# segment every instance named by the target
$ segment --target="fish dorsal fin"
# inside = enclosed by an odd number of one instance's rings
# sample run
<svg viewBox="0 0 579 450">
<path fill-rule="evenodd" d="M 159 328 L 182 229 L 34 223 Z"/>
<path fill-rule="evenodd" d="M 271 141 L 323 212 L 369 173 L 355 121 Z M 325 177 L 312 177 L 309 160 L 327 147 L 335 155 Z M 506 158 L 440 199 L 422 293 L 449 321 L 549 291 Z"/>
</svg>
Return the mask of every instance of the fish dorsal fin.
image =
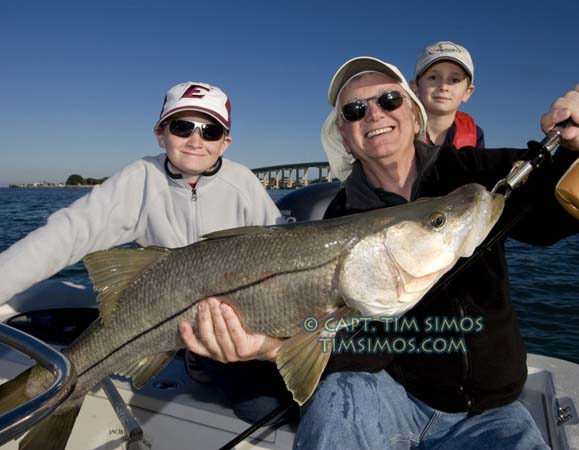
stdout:
<svg viewBox="0 0 579 450">
<path fill-rule="evenodd" d="M 133 386 L 137 389 L 142 388 L 145 384 L 162 370 L 173 358 L 176 352 L 174 350 L 169 352 L 156 354 L 148 356 L 131 364 L 131 365 L 119 373 L 119 375 L 132 378 Z"/>
<path fill-rule="evenodd" d="M 145 247 L 147 248 L 118 249 L 99 251 L 87 255 L 83 260 L 96 290 L 100 292 L 97 298 L 99 303 L 100 317 L 103 324 L 107 324 L 114 313 L 119 295 L 138 275 L 158 261 L 164 258 L 169 254 L 171 250 L 161 247 Z"/>
<path fill-rule="evenodd" d="M 309 399 L 315 390 L 330 357 L 332 348 L 331 341 L 336 333 L 326 331 L 321 327 L 316 332 L 303 331 L 286 340 L 279 350 L 276 360 L 276 365 L 295 401 L 301 406 Z M 327 318 L 332 317 L 337 318 L 350 313 L 351 309 L 343 307 L 318 322 L 325 323 Z"/>
<path fill-rule="evenodd" d="M 222 230 L 210 233 L 202 236 L 203 239 L 210 240 L 228 238 L 237 236 L 264 233 L 274 232 L 276 228 L 273 226 L 246 226 L 244 227 L 240 227 Z"/>
</svg>

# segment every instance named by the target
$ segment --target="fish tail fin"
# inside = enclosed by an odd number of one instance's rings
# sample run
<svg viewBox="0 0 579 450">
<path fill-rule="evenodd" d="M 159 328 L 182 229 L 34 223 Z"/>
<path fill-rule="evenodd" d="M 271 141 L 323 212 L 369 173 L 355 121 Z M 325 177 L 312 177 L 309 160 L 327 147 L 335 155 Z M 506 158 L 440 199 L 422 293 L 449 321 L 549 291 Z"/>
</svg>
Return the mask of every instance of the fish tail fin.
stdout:
<svg viewBox="0 0 579 450">
<path fill-rule="evenodd" d="M 311 332 L 303 331 L 289 339 L 280 347 L 276 361 L 278 369 L 283 378 L 288 389 L 292 394 L 294 399 L 300 406 L 304 404 L 314 392 L 317 386 L 331 354 L 331 349 L 329 350 L 323 345 L 321 332 Z"/>
<path fill-rule="evenodd" d="M 81 406 L 83 402 L 79 402 L 78 406 L 71 406 L 62 412 L 58 411 L 30 429 L 26 435 L 19 444 L 19 450 L 64 450 Z M 44 373 L 51 374 L 46 369 L 35 366 L 25 371 L 13 379 L 0 385 L 0 415 L 21 405 L 34 396 L 29 391 L 30 388 L 29 383 L 32 379 L 33 384 L 43 377 Z"/>
<path fill-rule="evenodd" d="M 65 450 L 66 446 L 82 404 L 82 401 L 78 405 L 70 407 L 65 411 L 56 413 L 41 422 L 29 431 L 19 444 L 19 450 Z"/>
<path fill-rule="evenodd" d="M 3 414 L 13 409 L 26 402 L 29 398 L 26 392 L 27 383 L 30 375 L 31 369 L 28 369 L 13 379 L 6 382 L 0 385 L 0 414 Z"/>
</svg>

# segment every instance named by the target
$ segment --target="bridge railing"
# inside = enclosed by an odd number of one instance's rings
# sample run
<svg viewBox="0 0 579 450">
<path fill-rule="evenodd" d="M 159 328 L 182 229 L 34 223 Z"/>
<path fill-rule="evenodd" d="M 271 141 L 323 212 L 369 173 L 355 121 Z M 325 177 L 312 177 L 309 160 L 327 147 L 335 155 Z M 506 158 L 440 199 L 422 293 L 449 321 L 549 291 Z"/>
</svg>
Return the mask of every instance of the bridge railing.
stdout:
<svg viewBox="0 0 579 450">
<path fill-rule="evenodd" d="M 330 167 L 328 162 L 312 162 L 308 163 L 298 163 L 264 167 L 251 169 L 258 178 L 266 189 L 291 189 L 316 183 L 332 181 L 334 178 L 331 173 Z"/>
</svg>

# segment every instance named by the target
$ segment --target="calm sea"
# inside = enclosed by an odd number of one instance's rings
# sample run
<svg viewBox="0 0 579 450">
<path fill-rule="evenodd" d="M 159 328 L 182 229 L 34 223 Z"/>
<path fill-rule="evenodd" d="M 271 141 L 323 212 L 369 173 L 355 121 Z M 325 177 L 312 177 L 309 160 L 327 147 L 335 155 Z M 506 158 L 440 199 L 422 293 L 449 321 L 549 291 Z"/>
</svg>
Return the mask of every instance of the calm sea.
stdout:
<svg viewBox="0 0 579 450">
<path fill-rule="evenodd" d="M 530 352 L 562 358 L 579 364 L 579 235 L 566 239 L 551 247 L 535 247 L 511 241 L 507 243 L 508 249 L 512 291 L 522 330 Z M 69 204 L 86 193 L 88 189 L 74 188 L 26 189 L 0 188 L 0 252 L 34 229 L 44 224 L 49 214 Z M 83 265 L 80 263 L 60 271 L 54 278 L 84 283 L 89 281 Z M 288 191 L 269 191 L 275 201 Z"/>
</svg>

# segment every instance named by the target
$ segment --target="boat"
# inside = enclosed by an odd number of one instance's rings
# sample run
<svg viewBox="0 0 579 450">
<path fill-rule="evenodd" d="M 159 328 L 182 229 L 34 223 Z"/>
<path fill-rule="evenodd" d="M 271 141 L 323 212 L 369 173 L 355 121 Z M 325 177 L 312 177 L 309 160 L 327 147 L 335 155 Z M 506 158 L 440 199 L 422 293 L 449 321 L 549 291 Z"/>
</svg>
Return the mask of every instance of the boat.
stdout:
<svg viewBox="0 0 579 450">
<path fill-rule="evenodd" d="M 125 449 L 193 449 L 291 450 L 297 423 L 288 416 L 276 417 L 284 413 L 282 409 L 253 427 L 237 418 L 219 390 L 211 384 L 201 384 L 191 379 L 187 373 L 182 355 L 178 355 L 167 367 L 140 390 L 133 389 L 128 380 L 118 376 L 109 377 L 87 396 L 66 447 L 70 450 L 97 449 L 102 450 Z M 97 317 L 96 295 L 90 286 L 52 280 L 47 280 L 16 296 L 11 303 L 18 313 L 0 315 L 0 321 L 40 338 L 58 350 L 77 335 Z M 528 378 L 520 399 L 533 416 L 549 446 L 555 450 L 579 449 L 579 416 L 577 412 L 579 365 L 560 359 L 533 354 L 528 354 Z M 329 203 L 339 188 L 339 182 L 314 184 L 295 190 L 281 198 L 276 204 L 290 222 L 320 219 Z M 0 383 L 12 378 L 32 364 L 32 360 L 10 347 L 0 346 Z M 1 449 L 11 450 L 19 447 L 17 441 L 2 439 L 2 432 L 10 426 L 5 415 L 0 418 L 0 445 L 5 442 Z M 6 341 L 0 332 L 0 341 Z"/>
</svg>

